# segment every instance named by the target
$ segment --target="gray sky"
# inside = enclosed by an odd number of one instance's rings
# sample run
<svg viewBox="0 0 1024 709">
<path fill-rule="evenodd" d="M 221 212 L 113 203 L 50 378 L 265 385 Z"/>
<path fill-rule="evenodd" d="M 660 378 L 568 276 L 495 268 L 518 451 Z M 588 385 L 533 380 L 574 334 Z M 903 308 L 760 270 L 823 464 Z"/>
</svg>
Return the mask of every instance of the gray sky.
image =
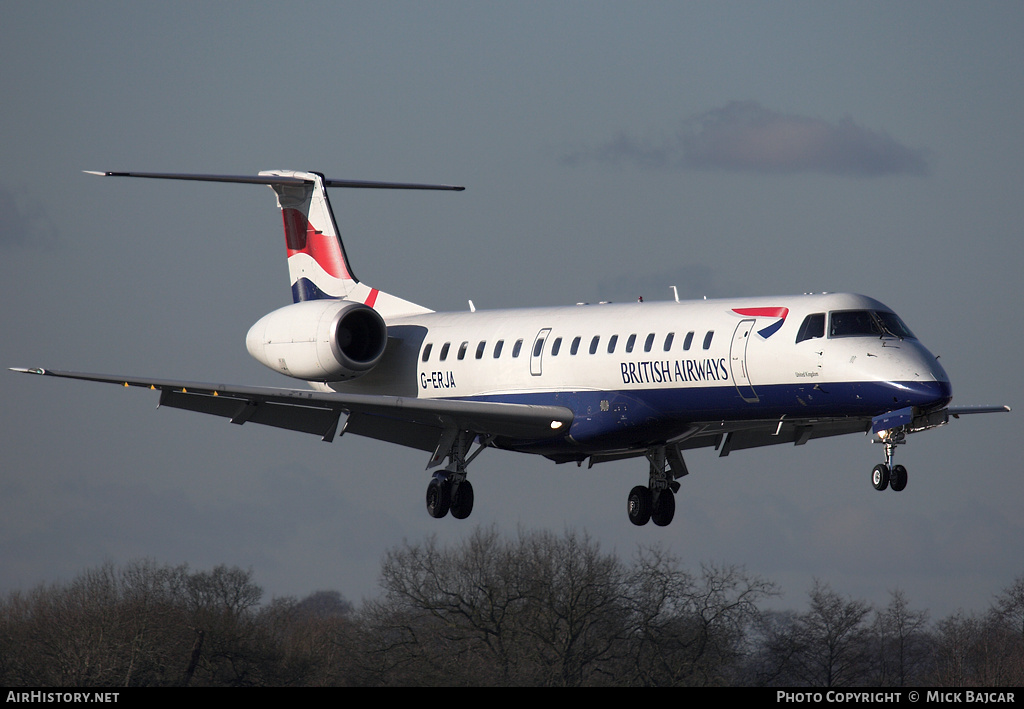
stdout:
<svg viewBox="0 0 1024 709">
<path fill-rule="evenodd" d="M 668 299 L 673 284 L 687 297 L 850 291 L 868 294 L 892 306 L 940 359 L 953 380 L 957 403 L 1021 404 L 1024 141 L 1024 5 L 1012 2 L 324 3 L 5 2 L 0 30 L 0 165 L 0 364 L 287 386 L 289 382 L 248 358 L 243 337 L 253 321 L 290 300 L 280 220 L 271 191 L 263 187 L 98 179 L 81 170 L 136 170 L 246 174 L 276 168 L 320 171 L 334 178 L 459 183 L 466 193 L 331 193 L 355 272 L 364 282 L 438 310 L 563 304 L 604 299 Z M 640 543 L 661 542 L 690 563 L 740 564 L 782 586 L 784 606 L 800 607 L 815 576 L 844 593 L 882 604 L 896 587 L 938 618 L 959 607 L 978 611 L 1024 570 L 1024 490 L 1018 453 L 1022 414 L 971 417 L 914 437 L 897 454 L 911 474 L 905 493 L 877 493 L 868 478 L 883 451 L 859 437 L 734 453 L 692 452 L 672 526 L 633 528 L 624 514 L 627 491 L 647 478 L 645 462 L 608 463 L 589 470 L 502 452 L 486 452 L 470 467 L 477 500 L 471 520 L 431 520 L 424 510 L 425 454 L 349 436 L 327 445 L 313 437 L 173 410 L 155 411 L 156 396 L 102 385 L 37 379 L 0 371 L 3 466 L 0 505 L 0 591 L 69 578 L 86 567 L 147 556 L 160 562 L 249 567 L 272 596 L 335 588 L 355 602 L 374 593 L 380 554 L 405 539 L 461 540 L 474 526 L 585 531 L 627 558 Z"/>
</svg>

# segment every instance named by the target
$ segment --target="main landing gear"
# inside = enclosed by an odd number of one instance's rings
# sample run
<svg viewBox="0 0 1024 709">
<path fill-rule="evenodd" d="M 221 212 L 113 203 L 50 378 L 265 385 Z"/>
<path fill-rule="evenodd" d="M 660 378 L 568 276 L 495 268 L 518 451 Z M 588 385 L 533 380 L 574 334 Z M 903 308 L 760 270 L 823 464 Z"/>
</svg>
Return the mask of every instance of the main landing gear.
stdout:
<svg viewBox="0 0 1024 709">
<path fill-rule="evenodd" d="M 472 485 L 466 478 L 468 464 L 490 444 L 491 437 L 486 437 L 479 441 L 479 447 L 469 455 L 469 450 L 476 437 L 472 432 L 448 430 L 444 433 L 428 468 L 438 465 L 447 455 L 449 463 L 444 470 L 434 473 L 426 492 L 426 506 L 429 515 L 435 518 L 442 518 L 450 512 L 455 519 L 467 519 L 471 513 L 474 503 L 474 494 Z"/>
<path fill-rule="evenodd" d="M 428 513 L 435 518 L 441 518 L 450 512 L 457 519 L 466 519 L 472 511 L 474 500 L 474 495 L 471 483 L 463 476 L 461 480 L 443 473 L 436 473 L 428 485 L 426 495 L 426 505 Z"/>
<path fill-rule="evenodd" d="M 650 478 L 648 486 L 637 485 L 630 491 L 627 501 L 627 516 L 634 525 L 642 526 L 652 520 L 656 526 L 666 526 L 672 522 L 676 510 L 675 495 L 680 486 L 675 479 L 688 473 L 680 452 L 675 446 L 658 446 L 648 450 L 645 454 L 650 463 Z"/>
<path fill-rule="evenodd" d="M 885 445 L 885 463 L 881 463 L 875 466 L 872 471 L 872 483 L 875 489 L 881 491 L 888 487 L 895 491 L 901 491 L 906 487 L 908 479 L 907 470 L 903 465 L 892 465 L 893 457 L 897 446 L 904 443 L 906 435 L 900 428 L 879 432 L 879 441 Z"/>
</svg>

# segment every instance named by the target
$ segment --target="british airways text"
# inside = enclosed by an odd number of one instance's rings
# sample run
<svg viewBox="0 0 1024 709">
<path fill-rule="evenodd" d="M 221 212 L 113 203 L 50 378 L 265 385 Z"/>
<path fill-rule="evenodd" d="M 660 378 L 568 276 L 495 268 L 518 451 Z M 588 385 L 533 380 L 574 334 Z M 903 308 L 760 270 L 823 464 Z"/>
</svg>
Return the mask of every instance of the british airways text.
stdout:
<svg viewBox="0 0 1024 709">
<path fill-rule="evenodd" d="M 623 384 L 669 383 L 713 380 L 719 381 L 728 379 L 729 375 L 726 358 L 708 359 L 659 360 L 619 363 Z"/>
</svg>

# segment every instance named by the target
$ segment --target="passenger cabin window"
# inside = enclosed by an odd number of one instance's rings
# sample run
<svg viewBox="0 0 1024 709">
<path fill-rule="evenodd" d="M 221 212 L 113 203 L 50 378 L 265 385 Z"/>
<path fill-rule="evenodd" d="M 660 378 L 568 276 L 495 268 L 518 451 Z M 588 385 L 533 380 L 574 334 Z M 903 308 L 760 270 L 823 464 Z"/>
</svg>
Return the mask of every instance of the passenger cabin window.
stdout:
<svg viewBox="0 0 1024 709">
<path fill-rule="evenodd" d="M 618 336 L 613 334 L 609 340 L 607 350 L 609 354 L 613 354 L 617 343 Z"/>
<path fill-rule="evenodd" d="M 665 352 L 670 352 L 674 339 L 674 332 L 669 332 L 666 337 L 663 348 Z"/>
<path fill-rule="evenodd" d="M 645 340 L 644 349 L 645 352 L 650 352 L 652 348 L 655 337 L 655 333 L 650 333 Z"/>
<path fill-rule="evenodd" d="M 422 362 L 428 362 L 429 358 L 432 348 L 432 343 L 428 343 L 424 348 L 422 355 Z"/>
<path fill-rule="evenodd" d="M 533 351 L 533 357 L 538 357 L 542 354 L 543 347 L 545 340 L 544 338 L 538 338 L 535 343 Z"/>
<path fill-rule="evenodd" d="M 519 338 L 514 344 L 512 354 L 512 358 L 518 358 L 520 354 L 523 342 L 523 340 Z"/>
<path fill-rule="evenodd" d="M 796 339 L 796 343 L 811 339 L 823 338 L 825 334 L 825 313 L 815 313 L 807 316 L 802 323 L 798 332 Z"/>
<path fill-rule="evenodd" d="M 552 356 L 557 356 L 560 350 L 562 339 L 561 337 L 557 337 L 552 344 L 551 353 Z"/>
<path fill-rule="evenodd" d="M 626 347 L 626 352 L 631 353 L 634 347 L 637 335 L 632 333 L 627 340 Z"/>
<path fill-rule="evenodd" d="M 495 344 L 493 352 L 493 358 L 498 359 L 502 351 L 504 340 L 498 340 Z"/>
<path fill-rule="evenodd" d="M 460 346 L 457 355 L 457 360 L 463 360 L 466 354 L 468 347 L 468 342 L 463 341 Z"/>
<path fill-rule="evenodd" d="M 705 336 L 703 343 L 703 349 L 708 350 L 711 345 L 714 333 L 714 331 L 709 331 Z"/>
<path fill-rule="evenodd" d="M 445 361 L 448 355 L 450 348 L 450 342 L 445 342 L 441 349 L 440 356 L 440 361 Z"/>
<path fill-rule="evenodd" d="M 591 342 L 589 350 L 590 354 L 595 354 L 598 348 L 600 336 L 594 336 Z"/>
<path fill-rule="evenodd" d="M 694 334 L 693 330 L 687 333 L 684 339 L 683 348 L 685 350 L 689 350 L 693 340 Z"/>
<path fill-rule="evenodd" d="M 576 336 L 571 343 L 570 352 L 571 355 L 576 355 L 578 351 L 581 340 L 581 336 Z"/>
<path fill-rule="evenodd" d="M 475 358 L 479 360 L 483 357 L 486 347 L 486 342 L 481 340 L 478 344 L 476 351 Z"/>
</svg>

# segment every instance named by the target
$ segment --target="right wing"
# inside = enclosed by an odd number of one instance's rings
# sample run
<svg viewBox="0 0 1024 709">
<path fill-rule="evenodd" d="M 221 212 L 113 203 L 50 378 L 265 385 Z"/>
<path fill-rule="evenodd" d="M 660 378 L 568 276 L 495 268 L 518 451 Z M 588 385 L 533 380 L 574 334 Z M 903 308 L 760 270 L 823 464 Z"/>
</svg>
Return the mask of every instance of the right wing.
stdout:
<svg viewBox="0 0 1024 709">
<path fill-rule="evenodd" d="M 721 421 L 694 421 L 688 429 L 675 438 L 665 443 L 679 451 L 713 446 L 722 458 L 734 451 L 781 444 L 803 445 L 814 439 L 859 433 L 867 435 L 877 430 L 900 426 L 906 433 L 918 432 L 946 424 L 950 417 L 957 418 L 969 414 L 1009 412 L 1011 407 L 1003 405 L 978 405 L 950 407 L 926 414 L 919 414 L 908 408 L 879 416 L 824 417 L 763 419 Z M 594 454 L 590 458 L 590 466 L 598 463 L 642 456 L 649 452 L 648 447 Z M 685 475 L 685 464 L 680 462 L 679 474 Z"/>
<path fill-rule="evenodd" d="M 249 422 L 318 435 L 328 443 L 339 433 L 351 433 L 433 452 L 446 430 L 470 431 L 478 435 L 518 440 L 540 440 L 567 434 L 573 419 L 572 411 L 564 407 L 438 399 L 422 399 L 392 396 L 328 393 L 295 389 L 235 386 L 197 382 L 130 377 L 51 370 L 39 368 L 11 368 L 16 372 L 146 388 L 160 392 L 159 405 L 221 416 L 239 425 Z M 343 413 L 346 419 L 339 432 L 338 427 Z"/>
</svg>

